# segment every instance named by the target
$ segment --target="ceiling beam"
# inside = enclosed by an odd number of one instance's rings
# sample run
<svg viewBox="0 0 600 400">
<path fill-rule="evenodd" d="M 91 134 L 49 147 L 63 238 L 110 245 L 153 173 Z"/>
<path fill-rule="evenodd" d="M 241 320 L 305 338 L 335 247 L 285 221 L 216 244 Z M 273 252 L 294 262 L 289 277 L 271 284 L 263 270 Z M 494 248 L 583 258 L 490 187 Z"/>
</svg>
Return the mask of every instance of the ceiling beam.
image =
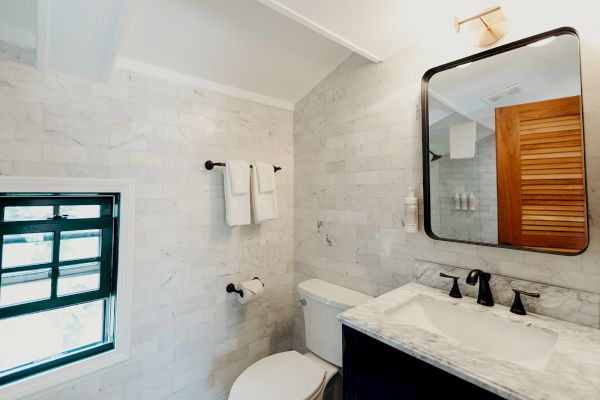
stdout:
<svg viewBox="0 0 600 400">
<path fill-rule="evenodd" d="M 379 57 L 363 48 L 349 41 L 320 25 L 289 8 L 280 3 L 276 0 L 255 0 L 295 21 L 316 32 L 324 36 L 338 44 L 362 56 L 375 63 L 379 63 L 383 61 L 381 57 Z"/>
<path fill-rule="evenodd" d="M 116 57 L 118 47 L 133 0 L 96 0 L 92 1 L 70 0 L 37 0 L 37 31 L 36 66 L 41 69 L 52 69 L 75 74 L 94 80 L 107 81 L 110 77 Z"/>
</svg>

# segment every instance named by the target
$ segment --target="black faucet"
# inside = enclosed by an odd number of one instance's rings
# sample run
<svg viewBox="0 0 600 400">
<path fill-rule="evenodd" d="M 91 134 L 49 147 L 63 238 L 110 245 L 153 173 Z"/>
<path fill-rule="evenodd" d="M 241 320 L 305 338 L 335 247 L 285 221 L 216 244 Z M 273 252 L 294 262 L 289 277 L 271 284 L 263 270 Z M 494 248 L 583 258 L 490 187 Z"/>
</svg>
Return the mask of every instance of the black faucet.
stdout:
<svg viewBox="0 0 600 400">
<path fill-rule="evenodd" d="M 491 274 L 484 272 L 479 269 L 475 269 L 470 271 L 466 279 L 466 283 L 470 285 L 476 285 L 479 279 L 479 287 L 477 303 L 486 306 L 493 306 L 494 304 L 493 296 L 489 285 L 489 281 L 491 278 Z"/>
</svg>

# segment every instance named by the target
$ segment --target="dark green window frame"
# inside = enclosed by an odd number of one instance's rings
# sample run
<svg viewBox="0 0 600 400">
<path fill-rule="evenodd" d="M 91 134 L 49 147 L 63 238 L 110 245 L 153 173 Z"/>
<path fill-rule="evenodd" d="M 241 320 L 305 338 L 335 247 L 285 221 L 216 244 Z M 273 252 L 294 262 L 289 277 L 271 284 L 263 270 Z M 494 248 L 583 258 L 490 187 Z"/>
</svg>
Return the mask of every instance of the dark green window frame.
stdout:
<svg viewBox="0 0 600 400">
<path fill-rule="evenodd" d="M 3 273 L 7 273 L 51 270 L 51 293 L 48 299 L 0 307 L 0 320 L 33 313 L 58 309 L 69 306 L 103 300 L 104 307 L 103 337 L 100 342 L 67 351 L 44 360 L 32 360 L 28 364 L 0 373 L 0 385 L 4 384 L 114 349 L 118 247 L 119 213 L 119 193 L 48 194 L 42 193 L 28 194 L 0 193 L 0 281 Z M 53 232 L 53 242 L 52 261 L 48 263 L 14 267 L 2 269 L 4 235 L 34 233 Z M 60 232 L 99 228 L 101 240 L 99 257 L 64 261 L 60 261 Z M 100 262 L 99 289 L 74 294 L 58 295 L 58 284 L 60 267 L 91 262 Z M 13 206 L 52 206 L 54 217 L 46 220 L 16 221 L 4 221 L 4 209 Z M 59 214 L 60 207 L 71 205 L 100 205 L 100 218 L 92 218 L 70 219 Z"/>
</svg>

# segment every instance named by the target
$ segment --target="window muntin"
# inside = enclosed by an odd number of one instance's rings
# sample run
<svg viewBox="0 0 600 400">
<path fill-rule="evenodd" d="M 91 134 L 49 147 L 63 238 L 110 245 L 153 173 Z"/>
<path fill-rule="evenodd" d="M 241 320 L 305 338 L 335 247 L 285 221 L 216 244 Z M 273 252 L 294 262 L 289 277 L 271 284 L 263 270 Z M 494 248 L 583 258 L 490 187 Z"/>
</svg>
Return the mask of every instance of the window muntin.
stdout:
<svg viewBox="0 0 600 400">
<path fill-rule="evenodd" d="M 116 240 L 118 195 L 62 195 L 9 196 L 0 194 L 0 287 L 0 385 L 57 366 L 114 348 L 114 313 L 116 290 Z M 19 340 L 6 340 L 12 334 Z M 35 339 L 28 340 L 26 335 L 33 335 Z M 53 211 L 49 216 L 48 207 Z"/>
</svg>

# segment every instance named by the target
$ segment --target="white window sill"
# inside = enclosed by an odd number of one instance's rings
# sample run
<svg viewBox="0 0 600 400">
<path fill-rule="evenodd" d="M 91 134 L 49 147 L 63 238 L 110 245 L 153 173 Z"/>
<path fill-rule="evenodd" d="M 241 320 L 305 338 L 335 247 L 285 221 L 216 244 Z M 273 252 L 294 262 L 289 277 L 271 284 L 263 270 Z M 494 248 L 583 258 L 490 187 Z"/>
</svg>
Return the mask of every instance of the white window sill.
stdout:
<svg viewBox="0 0 600 400">
<path fill-rule="evenodd" d="M 43 391 L 77 379 L 110 367 L 124 363 L 130 356 L 124 352 L 116 349 L 42 372 L 20 380 L 6 384 L 0 387 L 0 399 L 5 400 L 17 400 L 30 395 L 38 393 Z"/>
</svg>

